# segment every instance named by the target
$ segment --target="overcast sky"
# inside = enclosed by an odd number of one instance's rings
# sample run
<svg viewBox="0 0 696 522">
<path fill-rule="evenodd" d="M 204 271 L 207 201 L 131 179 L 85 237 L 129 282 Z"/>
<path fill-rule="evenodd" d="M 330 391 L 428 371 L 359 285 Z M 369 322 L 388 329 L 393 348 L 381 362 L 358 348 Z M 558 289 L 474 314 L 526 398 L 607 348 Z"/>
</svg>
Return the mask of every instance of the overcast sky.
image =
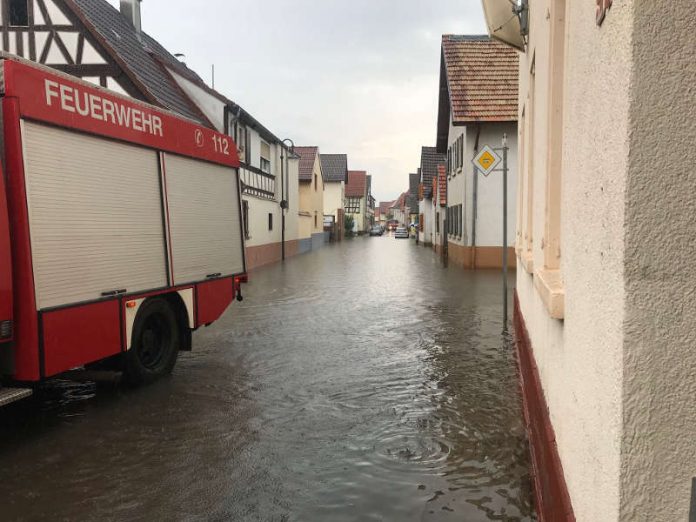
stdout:
<svg viewBox="0 0 696 522">
<path fill-rule="evenodd" d="M 485 28 L 480 0 L 271 0 L 142 0 L 143 28 L 173 53 L 184 52 L 188 65 L 210 83 L 211 65 L 215 64 L 217 89 L 242 106 L 281 139 L 289 137 L 298 145 L 318 145 L 322 153 L 348 153 L 349 169 L 366 171 L 373 176 L 373 194 L 378 201 L 394 199 L 408 187 L 408 172 L 414 172 L 419 163 L 421 145 L 435 145 L 441 35 L 446 33 L 465 34 L 484 34 Z M 108 0 L 117 7 L 119 0 Z"/>
</svg>

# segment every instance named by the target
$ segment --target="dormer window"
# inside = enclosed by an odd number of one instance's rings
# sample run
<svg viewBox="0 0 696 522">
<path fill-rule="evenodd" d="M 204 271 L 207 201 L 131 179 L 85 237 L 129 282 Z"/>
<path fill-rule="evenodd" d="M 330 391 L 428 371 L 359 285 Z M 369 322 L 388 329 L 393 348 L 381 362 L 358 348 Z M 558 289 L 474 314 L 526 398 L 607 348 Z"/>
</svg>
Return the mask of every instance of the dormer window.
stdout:
<svg viewBox="0 0 696 522">
<path fill-rule="evenodd" d="M 29 25 L 28 4 L 27 6 L 28 0 L 9 0 L 9 10 L 10 26 L 26 27 Z"/>
</svg>

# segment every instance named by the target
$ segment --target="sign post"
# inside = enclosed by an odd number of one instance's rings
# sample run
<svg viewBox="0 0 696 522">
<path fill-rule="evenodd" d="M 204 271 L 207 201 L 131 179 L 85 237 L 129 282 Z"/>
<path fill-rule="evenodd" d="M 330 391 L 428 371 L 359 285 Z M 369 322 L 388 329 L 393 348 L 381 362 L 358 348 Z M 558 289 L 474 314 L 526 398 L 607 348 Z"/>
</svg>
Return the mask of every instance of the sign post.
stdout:
<svg viewBox="0 0 696 522">
<path fill-rule="evenodd" d="M 479 171 L 486 177 L 493 172 L 502 172 L 503 176 L 503 237 L 502 260 L 503 282 L 503 323 L 504 331 L 507 331 L 508 315 L 508 250 L 507 229 L 508 193 L 507 189 L 508 177 L 508 153 L 507 134 L 503 134 L 502 148 L 498 149 L 493 149 L 486 144 L 472 160 L 475 168 L 474 172 Z M 502 157 L 497 153 L 502 151 Z M 497 167 L 502 163 L 502 169 Z"/>
<path fill-rule="evenodd" d="M 503 247 L 503 254 L 502 258 L 503 266 L 503 327 L 505 332 L 507 330 L 508 316 L 508 251 L 507 228 L 507 216 L 508 204 L 507 200 L 508 194 L 507 188 L 508 174 L 508 157 L 507 135 L 504 133 L 502 142 L 503 162 Z"/>
</svg>

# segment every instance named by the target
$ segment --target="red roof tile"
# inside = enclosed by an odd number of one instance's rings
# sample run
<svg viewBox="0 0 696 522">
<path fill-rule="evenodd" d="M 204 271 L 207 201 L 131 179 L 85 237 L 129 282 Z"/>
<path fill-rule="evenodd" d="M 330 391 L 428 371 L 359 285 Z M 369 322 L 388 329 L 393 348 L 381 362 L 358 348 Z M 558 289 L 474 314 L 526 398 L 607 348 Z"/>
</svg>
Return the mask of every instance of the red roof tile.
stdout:
<svg viewBox="0 0 696 522">
<path fill-rule="evenodd" d="M 518 75 L 519 63 L 518 52 L 509 46 L 485 36 L 442 35 L 442 49 L 453 121 L 457 123 L 476 121 L 518 121 Z"/>
<path fill-rule="evenodd" d="M 394 205 L 395 201 L 389 201 L 387 202 L 380 202 L 379 205 L 379 211 L 383 214 L 387 214 L 389 209 Z"/>
<path fill-rule="evenodd" d="M 300 156 L 299 167 L 299 181 L 312 181 L 314 166 L 318 152 L 318 147 L 314 146 L 297 146 L 293 148 L 295 153 Z"/>
<path fill-rule="evenodd" d="M 366 197 L 366 191 L 367 185 L 366 181 L 367 175 L 366 171 L 348 171 L 348 182 L 345 188 L 345 197 Z"/>
<path fill-rule="evenodd" d="M 447 179 L 445 166 L 439 164 L 438 169 L 439 197 L 440 201 L 440 205 L 444 207 L 447 205 Z"/>
</svg>

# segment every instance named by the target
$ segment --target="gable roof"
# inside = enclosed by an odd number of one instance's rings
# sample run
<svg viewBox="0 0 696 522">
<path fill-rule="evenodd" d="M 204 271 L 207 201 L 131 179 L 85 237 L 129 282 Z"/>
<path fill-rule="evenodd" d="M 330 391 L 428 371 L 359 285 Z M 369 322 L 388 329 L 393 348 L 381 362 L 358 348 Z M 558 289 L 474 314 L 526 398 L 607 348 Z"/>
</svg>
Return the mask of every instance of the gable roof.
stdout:
<svg viewBox="0 0 696 522">
<path fill-rule="evenodd" d="M 320 154 L 322 173 L 326 182 L 339 182 L 341 181 L 348 182 L 348 169 L 347 154 Z"/>
<path fill-rule="evenodd" d="M 206 84 L 198 74 L 175 57 L 156 40 L 143 31 L 139 39 L 135 29 L 119 10 L 104 0 L 63 0 L 68 7 L 81 21 L 134 84 L 142 93 L 145 100 L 180 114 L 214 129 L 214 126 L 197 106 L 183 91 L 172 76 L 170 70 L 185 78 L 229 106 L 241 121 L 258 131 L 262 138 L 270 142 L 281 143 L 284 148 L 289 148 L 282 141 L 240 106 Z"/>
<path fill-rule="evenodd" d="M 441 63 L 437 145 L 440 152 L 446 152 L 450 118 L 455 125 L 473 122 L 509 122 L 518 120 L 518 98 L 519 56 L 516 50 L 488 36 L 470 35 L 442 35 Z"/>
<path fill-rule="evenodd" d="M 432 198 L 432 181 L 437 176 L 438 170 L 438 165 L 445 165 L 446 158 L 444 154 L 438 153 L 436 147 L 422 147 L 420 173 L 421 171 L 421 182 L 424 186 L 425 198 Z"/>
<path fill-rule="evenodd" d="M 348 181 L 345 188 L 345 197 L 366 197 L 367 193 L 367 173 L 364 171 L 348 171 L 347 175 L 348 177 Z"/>
<path fill-rule="evenodd" d="M 416 173 L 410 173 L 409 176 L 409 187 L 407 201 L 407 205 L 412 211 L 417 210 L 418 206 L 418 194 L 419 190 L 420 174 Z"/>
<path fill-rule="evenodd" d="M 385 215 L 389 214 L 388 213 L 388 210 L 392 207 L 395 202 L 396 201 L 390 201 L 386 202 L 380 202 L 378 207 L 380 212 L 381 213 Z"/>
<path fill-rule="evenodd" d="M 216 98 L 221 102 L 227 105 L 236 118 L 244 124 L 256 130 L 265 141 L 281 144 L 286 149 L 290 148 L 284 143 L 272 132 L 238 104 L 221 93 L 207 85 L 201 77 L 184 63 L 175 57 L 158 42 L 143 32 L 143 38 L 148 50 L 170 77 L 170 70 L 191 82 L 210 95 Z M 175 84 L 177 80 L 172 80 Z"/>
<path fill-rule="evenodd" d="M 299 164 L 299 181 L 312 181 L 313 177 L 314 167 L 318 151 L 318 147 L 314 146 L 294 146 L 294 152 L 300 157 Z"/>
<path fill-rule="evenodd" d="M 148 102 L 154 103 L 208 126 L 212 126 L 208 120 L 178 87 L 152 55 L 152 45 L 153 39 L 143 32 L 141 42 L 135 29 L 127 19 L 114 7 L 104 0 L 65 0 L 65 3 L 119 65 L 124 72 L 143 93 Z"/>
</svg>

